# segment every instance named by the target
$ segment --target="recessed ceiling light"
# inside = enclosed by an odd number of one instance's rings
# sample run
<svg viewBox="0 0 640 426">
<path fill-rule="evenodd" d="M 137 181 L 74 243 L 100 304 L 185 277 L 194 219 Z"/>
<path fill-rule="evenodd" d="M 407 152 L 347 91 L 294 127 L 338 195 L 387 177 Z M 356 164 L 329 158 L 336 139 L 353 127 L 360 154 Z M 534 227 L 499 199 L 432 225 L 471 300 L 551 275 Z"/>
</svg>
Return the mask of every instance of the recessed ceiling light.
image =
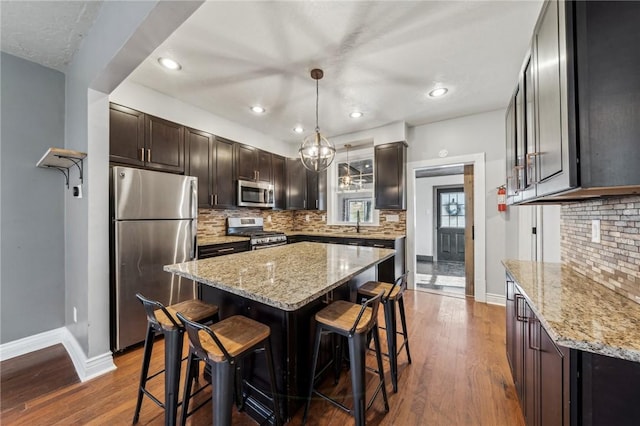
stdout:
<svg viewBox="0 0 640 426">
<path fill-rule="evenodd" d="M 304 128 L 300 126 L 295 126 L 297 127 L 293 128 L 293 131 L 297 133 L 302 133 L 304 132 Z"/>
<path fill-rule="evenodd" d="M 249 109 L 255 113 L 260 114 L 264 113 L 266 111 L 265 108 L 255 105 L 257 106 L 253 106 Z"/>
<path fill-rule="evenodd" d="M 440 97 L 445 95 L 448 91 L 448 89 L 446 88 L 437 88 L 433 90 L 427 94 L 431 97 Z"/>
<path fill-rule="evenodd" d="M 363 115 L 363 113 L 359 111 L 354 111 L 349 114 L 349 116 L 352 118 L 361 118 Z"/>
<path fill-rule="evenodd" d="M 171 70 L 179 70 L 182 68 L 180 64 L 176 61 L 170 58 L 163 57 L 159 57 L 161 58 L 158 58 L 158 62 L 165 68 Z"/>
</svg>

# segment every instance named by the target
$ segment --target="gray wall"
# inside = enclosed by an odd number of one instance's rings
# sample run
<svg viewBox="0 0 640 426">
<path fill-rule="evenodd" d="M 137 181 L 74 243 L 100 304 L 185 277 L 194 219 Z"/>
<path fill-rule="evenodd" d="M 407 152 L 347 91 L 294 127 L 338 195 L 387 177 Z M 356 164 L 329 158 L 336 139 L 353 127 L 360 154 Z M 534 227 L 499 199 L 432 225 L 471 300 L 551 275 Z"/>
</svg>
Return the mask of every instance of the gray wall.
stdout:
<svg viewBox="0 0 640 426">
<path fill-rule="evenodd" d="M 0 218 L 0 255 L 2 268 L 0 275 L 0 343 L 4 343 L 64 326 L 65 275 L 64 266 L 64 194 L 66 190 L 63 177 L 58 171 L 36 168 L 36 163 L 50 146 L 64 147 L 65 77 L 62 73 L 2 52 L 0 61 L 1 89 L 0 115 L 2 119 L 1 131 L 0 164 L 1 211 Z"/>
</svg>

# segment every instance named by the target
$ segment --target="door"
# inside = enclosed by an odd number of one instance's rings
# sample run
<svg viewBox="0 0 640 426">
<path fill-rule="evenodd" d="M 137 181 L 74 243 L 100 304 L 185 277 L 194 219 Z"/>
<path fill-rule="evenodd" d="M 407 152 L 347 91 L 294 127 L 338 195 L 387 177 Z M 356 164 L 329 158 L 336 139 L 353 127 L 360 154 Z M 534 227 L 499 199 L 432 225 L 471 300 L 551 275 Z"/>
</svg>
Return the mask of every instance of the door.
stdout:
<svg viewBox="0 0 640 426">
<path fill-rule="evenodd" d="M 236 200 L 237 186 L 233 176 L 233 150 L 234 142 L 222 138 L 216 137 L 213 160 L 214 165 L 212 193 L 214 197 L 213 204 L 213 208 L 234 208 L 236 205 L 235 198 Z"/>
<path fill-rule="evenodd" d="M 281 210 L 286 208 L 286 175 L 285 158 L 274 154 L 272 158 L 272 163 L 274 191 L 274 209 Z"/>
<path fill-rule="evenodd" d="M 146 115 L 146 137 L 145 141 L 146 149 L 146 167 L 164 171 L 181 173 L 184 172 L 184 135 L 183 126 L 154 116 Z"/>
<path fill-rule="evenodd" d="M 110 143 L 110 162 L 140 166 L 144 166 L 144 114 L 138 111 L 111 103 L 110 108 L 109 139 Z"/>
<path fill-rule="evenodd" d="M 305 209 L 307 205 L 306 196 L 306 171 L 300 159 L 291 159 L 287 158 L 286 161 L 287 185 L 287 209 L 292 210 Z"/>
<path fill-rule="evenodd" d="M 187 152 L 187 165 L 186 169 L 188 175 L 197 177 L 198 181 L 198 207 L 205 208 L 210 208 L 213 203 L 213 198 L 211 195 L 211 180 L 213 172 L 212 167 L 212 155 L 214 140 L 214 135 L 194 129 L 185 128 Z"/>
<path fill-rule="evenodd" d="M 463 187 L 457 187 L 453 188 L 437 188 L 437 251 L 438 261 L 451 261 L 464 262 L 465 256 L 465 196 Z"/>
<path fill-rule="evenodd" d="M 192 258 L 193 250 L 193 241 L 192 220 L 143 220 L 141 221 L 116 221 L 115 226 L 115 278 L 114 297 L 116 304 L 115 309 L 114 346 L 117 351 L 144 340 L 147 320 L 142 305 L 135 296 L 137 292 L 149 298 L 161 302 L 166 306 L 197 297 L 195 282 L 164 271 L 163 265 L 185 262 Z"/>
<path fill-rule="evenodd" d="M 256 181 L 258 179 L 257 174 L 257 165 L 258 157 L 256 148 L 238 143 L 235 144 L 236 166 L 237 179 L 242 180 Z"/>
</svg>

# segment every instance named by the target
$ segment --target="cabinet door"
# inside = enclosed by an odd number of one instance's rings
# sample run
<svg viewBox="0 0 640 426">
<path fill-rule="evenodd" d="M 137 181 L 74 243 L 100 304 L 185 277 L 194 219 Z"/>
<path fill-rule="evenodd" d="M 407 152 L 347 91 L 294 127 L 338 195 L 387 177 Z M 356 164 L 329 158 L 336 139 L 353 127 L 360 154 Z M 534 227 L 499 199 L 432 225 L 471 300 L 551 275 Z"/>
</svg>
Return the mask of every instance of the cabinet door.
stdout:
<svg viewBox="0 0 640 426">
<path fill-rule="evenodd" d="M 257 150 L 257 158 L 258 158 L 256 170 L 257 172 L 257 180 L 263 182 L 269 183 L 273 183 L 272 168 L 272 154 L 268 152 L 261 150 Z"/>
<path fill-rule="evenodd" d="M 154 116 L 146 115 L 145 120 L 146 120 L 145 127 L 146 127 L 145 138 L 146 151 L 145 164 L 147 168 L 165 171 L 181 173 L 184 172 L 184 135 L 183 126 Z"/>
<path fill-rule="evenodd" d="M 514 383 L 522 405 L 524 403 L 524 337 L 525 339 L 524 331 L 527 324 L 524 310 L 525 300 L 516 288 L 514 292 L 515 314 L 516 320 L 514 334 Z"/>
<path fill-rule="evenodd" d="M 537 353 L 534 347 L 534 342 L 536 337 L 535 332 L 537 323 L 535 315 L 527 303 L 523 301 L 525 312 L 526 323 L 524 329 L 524 335 L 523 339 L 524 345 L 523 360 L 523 367 L 524 371 L 523 380 L 523 396 L 522 400 L 524 415 L 527 426 L 536 426 L 538 421 L 537 410 L 537 368 Z"/>
<path fill-rule="evenodd" d="M 519 201 L 518 196 L 519 194 L 517 190 L 518 186 L 516 168 L 516 117 L 515 96 L 512 98 L 507 110 L 505 118 L 506 146 L 506 178 L 507 204 L 512 204 Z"/>
<path fill-rule="evenodd" d="M 376 146 L 374 150 L 374 160 L 375 164 L 374 168 L 375 204 L 375 209 L 381 209 L 402 210 L 406 209 L 405 182 L 406 142 L 397 142 L 388 144 Z"/>
<path fill-rule="evenodd" d="M 110 142 L 110 161 L 115 163 L 142 166 L 144 165 L 144 114 L 138 111 L 111 103 L 110 108 L 109 138 Z"/>
<path fill-rule="evenodd" d="M 540 416 L 540 425 L 549 426 L 563 425 L 565 417 L 564 391 L 563 383 L 565 375 L 565 357 L 552 340 L 544 328 L 538 321 L 536 329 L 539 334 L 539 351 L 540 357 L 539 366 L 540 372 L 539 376 L 540 380 L 539 388 L 540 404 L 539 410 Z"/>
<path fill-rule="evenodd" d="M 511 370 L 512 374 L 515 378 L 515 371 L 514 367 L 515 357 L 515 335 L 516 319 L 515 315 L 514 282 L 507 276 L 506 287 L 506 349 L 507 357 Z"/>
<path fill-rule="evenodd" d="M 317 209 L 323 211 L 327 211 L 327 199 L 328 195 L 327 190 L 328 186 L 327 185 L 327 170 L 325 170 L 319 173 L 318 172 L 317 193 L 318 205 Z"/>
<path fill-rule="evenodd" d="M 244 144 L 237 143 L 235 147 L 237 180 L 248 180 L 253 181 L 257 180 L 258 149 Z"/>
<path fill-rule="evenodd" d="M 286 196 L 287 192 L 286 181 L 286 173 L 285 158 L 277 155 L 272 155 L 272 169 L 274 189 L 274 209 L 282 210 L 286 208 Z"/>
<path fill-rule="evenodd" d="M 539 183 L 537 189 L 538 196 L 556 192 L 570 188 L 576 182 L 572 182 L 569 166 L 567 100 L 566 86 L 567 82 L 566 67 L 566 48 L 564 36 L 564 2 L 554 1 L 545 2 L 534 38 L 535 64 L 535 98 L 537 130 L 537 140 L 535 168 L 535 175 Z"/>
<path fill-rule="evenodd" d="M 213 161 L 214 135 L 194 129 L 185 128 L 185 139 L 187 152 L 186 165 L 186 174 L 197 177 L 198 179 L 198 206 L 201 208 L 207 208 L 213 206 L 213 198 L 211 188 L 213 169 Z"/>
<path fill-rule="evenodd" d="M 287 183 L 287 210 L 297 210 L 306 208 L 306 191 L 307 187 L 306 180 L 306 171 L 300 159 L 286 159 Z"/>
<path fill-rule="evenodd" d="M 530 57 L 524 69 L 522 83 L 524 96 L 523 101 L 522 128 L 523 126 L 522 136 L 524 139 L 522 145 L 523 150 L 522 155 L 523 159 L 521 164 L 523 173 L 522 188 L 522 199 L 527 200 L 536 197 L 536 187 L 537 179 L 534 175 L 535 169 L 534 165 L 537 156 L 536 149 L 535 100 L 535 91 L 533 75 L 533 63 Z"/>
<path fill-rule="evenodd" d="M 212 192 L 214 196 L 213 208 L 232 208 L 236 207 L 235 196 L 237 189 L 236 183 L 233 178 L 233 163 L 234 142 L 221 138 L 215 137 L 215 145 L 213 160 L 214 168 L 213 177 L 213 185 Z"/>
<path fill-rule="evenodd" d="M 306 190 L 306 210 L 318 210 L 319 206 L 319 196 L 318 189 L 319 173 L 314 172 L 312 171 L 306 170 L 306 177 L 307 181 Z"/>
</svg>

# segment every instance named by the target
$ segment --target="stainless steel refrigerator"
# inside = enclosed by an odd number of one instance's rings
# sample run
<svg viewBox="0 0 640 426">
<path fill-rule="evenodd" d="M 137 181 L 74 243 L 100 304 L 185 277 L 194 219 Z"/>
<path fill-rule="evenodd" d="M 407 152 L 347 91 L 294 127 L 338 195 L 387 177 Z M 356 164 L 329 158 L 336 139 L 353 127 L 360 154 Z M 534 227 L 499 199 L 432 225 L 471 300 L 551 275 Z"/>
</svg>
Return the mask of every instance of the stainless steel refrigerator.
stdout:
<svg viewBox="0 0 640 426">
<path fill-rule="evenodd" d="M 144 340 L 146 329 L 146 317 L 142 305 L 135 296 L 138 292 L 149 298 L 168 305 L 197 297 L 197 288 L 194 282 L 163 271 L 163 266 L 196 259 L 197 201 L 197 178 L 193 177 L 122 167 L 113 167 L 110 186 L 111 198 L 110 206 L 112 223 L 111 238 L 111 335 L 112 349 L 118 351 Z"/>
</svg>

